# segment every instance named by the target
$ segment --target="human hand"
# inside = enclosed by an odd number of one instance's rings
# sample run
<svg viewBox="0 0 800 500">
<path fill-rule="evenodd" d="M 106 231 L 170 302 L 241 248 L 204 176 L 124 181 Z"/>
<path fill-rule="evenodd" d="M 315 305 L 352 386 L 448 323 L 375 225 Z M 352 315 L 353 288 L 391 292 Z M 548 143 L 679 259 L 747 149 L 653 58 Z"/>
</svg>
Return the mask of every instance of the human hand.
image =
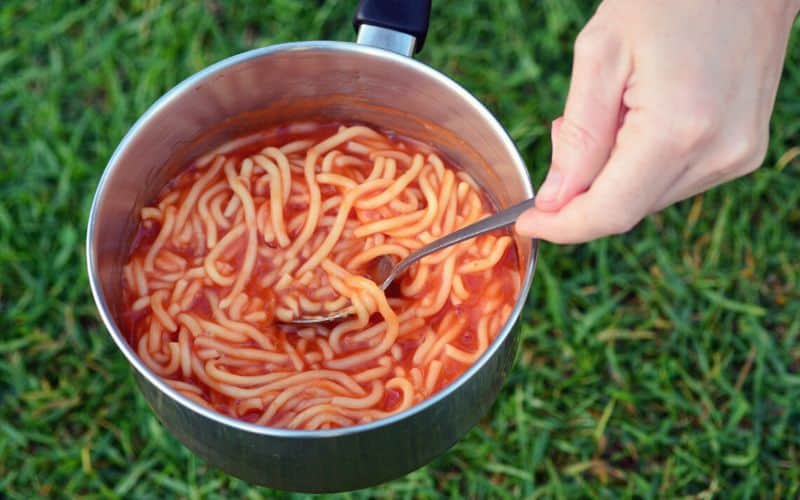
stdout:
<svg viewBox="0 0 800 500">
<path fill-rule="evenodd" d="M 800 0 L 730 0 L 716 1 L 678 0 L 666 1 L 604 0 L 576 40 L 571 83 L 563 116 L 554 121 L 551 133 L 553 148 L 551 168 L 537 195 L 536 206 L 519 217 L 515 227 L 519 234 L 559 243 L 577 243 L 628 231 L 646 216 L 717 185 L 754 171 L 766 154 L 769 123 L 793 21 L 800 8 Z"/>
</svg>

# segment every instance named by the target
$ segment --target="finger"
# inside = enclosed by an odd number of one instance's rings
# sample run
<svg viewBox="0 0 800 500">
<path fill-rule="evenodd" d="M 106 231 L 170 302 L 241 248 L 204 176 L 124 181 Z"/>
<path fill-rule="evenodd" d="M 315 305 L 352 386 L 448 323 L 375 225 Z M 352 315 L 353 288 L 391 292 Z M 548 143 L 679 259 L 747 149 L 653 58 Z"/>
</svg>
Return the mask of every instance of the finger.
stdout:
<svg viewBox="0 0 800 500">
<path fill-rule="evenodd" d="M 756 142 L 754 148 L 742 147 L 720 146 L 713 148 L 711 154 L 704 155 L 694 160 L 691 166 L 661 197 L 653 208 L 653 212 L 657 212 L 671 205 L 753 172 L 756 168 L 762 164 L 766 152 L 767 138 L 766 133 L 760 142 Z M 741 143 L 748 143 L 745 138 Z"/>
<path fill-rule="evenodd" d="M 675 184 L 668 189 L 659 199 L 652 209 L 650 213 L 656 213 L 674 204 L 694 196 L 707 190 L 725 181 L 705 178 L 697 173 L 690 169 L 683 176 L 676 180 Z"/>
<path fill-rule="evenodd" d="M 521 235 L 542 239 L 556 243 L 581 243 L 609 235 L 627 232 L 652 210 L 655 203 L 682 172 L 681 168 L 673 168 L 679 159 L 672 156 L 670 146 L 660 139 L 659 128 L 651 125 L 645 127 L 639 126 L 636 117 L 629 117 L 624 128 L 620 131 L 618 143 L 606 166 L 592 184 L 589 190 L 575 197 L 557 212 L 550 212 L 535 208 L 521 214 L 514 229 Z"/>
<path fill-rule="evenodd" d="M 714 172 L 708 173 L 699 168 L 695 168 L 689 170 L 680 178 L 660 197 L 658 201 L 651 210 L 651 213 L 655 213 L 681 201 L 688 199 L 715 187 L 728 182 L 742 176 L 742 173 L 720 173 Z"/>
<path fill-rule="evenodd" d="M 587 27 L 581 34 L 576 43 L 571 82 L 563 117 L 554 121 L 551 133 L 553 144 L 552 162 L 548 175 L 537 196 L 537 208 L 547 211 L 557 211 L 573 197 L 587 188 L 605 164 L 613 147 L 620 120 L 622 96 L 630 70 L 630 65 L 624 54 L 622 44 L 609 36 Z"/>
<path fill-rule="evenodd" d="M 721 162 L 712 155 L 707 155 L 694 161 L 692 166 L 663 194 L 653 208 L 653 212 L 658 212 L 670 206 L 716 187 L 753 172 L 763 162 L 766 151 L 766 138 L 763 143 L 755 153 L 747 152 L 738 155 L 734 154 L 734 160 L 727 162 Z"/>
</svg>

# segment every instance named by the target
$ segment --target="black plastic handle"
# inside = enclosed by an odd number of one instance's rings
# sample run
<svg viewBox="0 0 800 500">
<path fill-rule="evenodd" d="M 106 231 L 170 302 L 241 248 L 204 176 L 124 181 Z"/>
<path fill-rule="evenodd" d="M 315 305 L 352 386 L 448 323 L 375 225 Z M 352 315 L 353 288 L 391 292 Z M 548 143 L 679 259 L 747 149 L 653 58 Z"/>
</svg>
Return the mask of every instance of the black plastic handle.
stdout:
<svg viewBox="0 0 800 500">
<path fill-rule="evenodd" d="M 360 0 L 359 6 L 354 18 L 353 24 L 357 32 L 362 23 L 401 32 L 415 37 L 416 41 L 414 51 L 419 52 L 423 47 L 428 29 L 431 5 L 431 0 Z"/>
</svg>

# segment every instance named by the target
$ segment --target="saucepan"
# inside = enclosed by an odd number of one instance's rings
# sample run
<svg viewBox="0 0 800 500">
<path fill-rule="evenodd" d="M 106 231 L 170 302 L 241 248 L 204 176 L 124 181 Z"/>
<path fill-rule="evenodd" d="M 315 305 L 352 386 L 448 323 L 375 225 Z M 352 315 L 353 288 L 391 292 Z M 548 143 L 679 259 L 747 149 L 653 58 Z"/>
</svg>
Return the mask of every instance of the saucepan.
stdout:
<svg viewBox="0 0 800 500">
<path fill-rule="evenodd" d="M 137 385 L 161 422 L 179 441 L 210 464 L 251 483 L 294 491 L 325 492 L 357 489 L 394 479 L 423 465 L 444 452 L 476 425 L 493 403 L 513 364 L 518 342 L 517 321 L 528 294 L 537 254 L 537 242 L 522 238 L 516 240 L 523 281 L 512 314 L 489 348 L 461 377 L 429 399 L 398 414 L 367 424 L 332 430 L 306 431 L 269 428 L 240 421 L 205 408 L 177 393 L 142 363 L 120 330 L 122 267 L 136 229 L 136 215 L 186 163 L 228 140 L 277 123 L 308 118 L 366 122 L 434 145 L 483 185 L 498 206 L 505 207 L 534 196 L 526 166 L 504 128 L 476 98 L 448 77 L 410 56 L 422 48 L 428 25 L 430 0 L 365 0 L 360 3 L 354 22 L 358 30 L 357 42 L 319 41 L 280 44 L 248 51 L 221 61 L 187 78 L 155 102 L 130 129 L 111 157 L 97 187 L 88 223 L 87 246 L 88 275 L 96 305 L 111 337 L 131 366 Z"/>
</svg>

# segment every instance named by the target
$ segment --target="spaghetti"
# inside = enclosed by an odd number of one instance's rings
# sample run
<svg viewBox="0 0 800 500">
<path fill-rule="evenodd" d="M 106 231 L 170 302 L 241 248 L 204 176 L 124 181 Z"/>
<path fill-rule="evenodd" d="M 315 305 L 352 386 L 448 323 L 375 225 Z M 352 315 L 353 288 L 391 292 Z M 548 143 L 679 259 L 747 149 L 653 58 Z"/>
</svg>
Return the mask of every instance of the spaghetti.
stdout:
<svg viewBox="0 0 800 500">
<path fill-rule="evenodd" d="M 427 146 L 367 127 L 313 122 L 278 127 L 233 141 L 197 161 L 165 187 L 155 205 L 141 209 L 139 229 L 123 274 L 126 335 L 144 363 L 174 389 L 193 401 L 225 414 L 257 424 L 296 429 L 324 429 L 366 423 L 409 408 L 445 387 L 480 357 L 509 317 L 521 284 L 514 239 L 503 230 L 462 243 L 426 257 L 407 272 L 394 293 L 386 294 L 366 276 L 370 260 L 385 254 L 399 259 L 438 237 L 487 216 L 493 208 L 471 176 L 452 167 Z M 301 327 L 283 324 L 297 317 L 329 314 L 346 308 L 353 315 L 337 324 Z"/>
</svg>

